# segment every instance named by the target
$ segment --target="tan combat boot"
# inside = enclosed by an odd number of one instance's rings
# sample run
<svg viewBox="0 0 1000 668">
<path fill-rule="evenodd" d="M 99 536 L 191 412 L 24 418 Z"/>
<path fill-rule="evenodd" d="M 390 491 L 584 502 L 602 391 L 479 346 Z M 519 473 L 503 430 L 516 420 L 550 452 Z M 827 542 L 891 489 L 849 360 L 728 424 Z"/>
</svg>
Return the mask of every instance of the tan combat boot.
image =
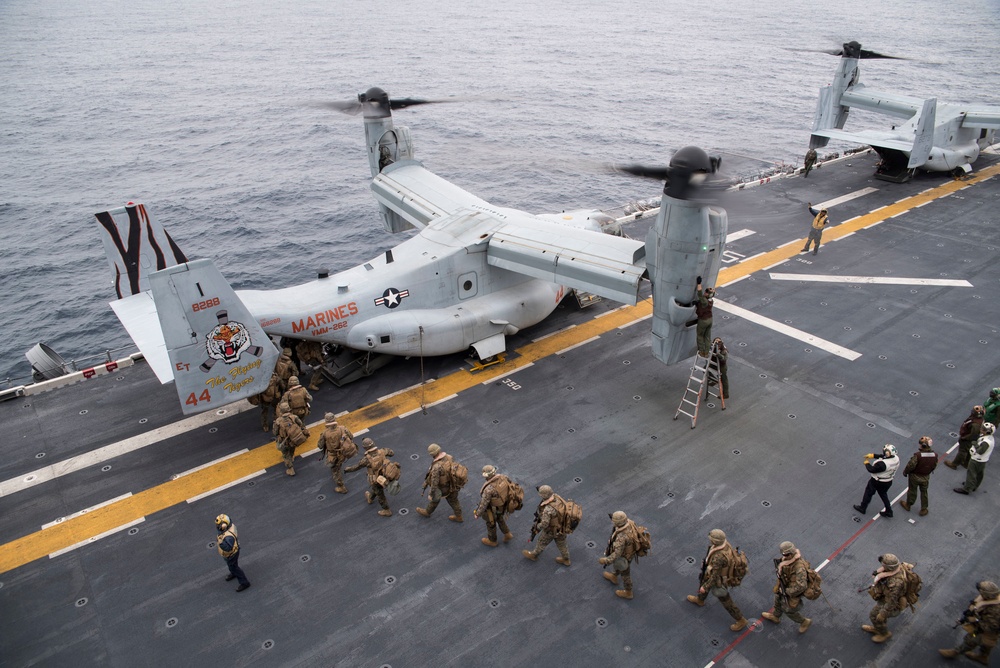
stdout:
<svg viewBox="0 0 1000 668">
<path fill-rule="evenodd" d="M 538 555 L 531 551 L 527 550 L 522 550 L 522 555 L 526 558 L 532 561 L 537 561 Z"/>
<path fill-rule="evenodd" d="M 628 600 L 633 599 L 633 594 L 631 590 L 616 590 L 615 593 L 618 597 Z"/>
<path fill-rule="evenodd" d="M 731 631 L 737 632 L 743 630 L 748 625 L 748 621 L 744 618 L 740 618 L 742 619 L 738 620 L 730 626 Z"/>
<path fill-rule="evenodd" d="M 481 542 L 485 545 L 491 547 L 495 547 L 499 544 L 497 543 L 499 542 L 491 540 L 487 537 L 482 537 Z"/>
<path fill-rule="evenodd" d="M 877 632 L 874 626 L 867 624 L 861 626 L 862 630 L 872 634 L 874 634 Z"/>
<path fill-rule="evenodd" d="M 972 660 L 983 665 L 989 665 L 989 657 L 982 654 L 977 653 L 973 650 L 962 653 L 967 657 Z"/>
<path fill-rule="evenodd" d="M 554 558 L 556 559 L 554 560 L 558 563 L 568 567 L 572 564 L 569 558 L 564 558 L 562 556 Z"/>
<path fill-rule="evenodd" d="M 293 467 L 287 467 L 286 470 L 286 475 L 291 476 L 295 476 L 295 471 Z"/>
<path fill-rule="evenodd" d="M 506 543 L 513 539 L 513 534 L 512 532 L 508 532 L 504 534 L 504 543 Z"/>
<path fill-rule="evenodd" d="M 387 517 L 391 517 L 392 515 L 392 511 L 388 509 L 383 509 L 378 511 L 378 515 L 380 516 Z"/>
<path fill-rule="evenodd" d="M 762 618 L 763 618 L 776 624 L 780 624 L 781 618 L 777 616 L 770 612 L 765 612 L 761 613 Z"/>
<path fill-rule="evenodd" d="M 450 515 L 449 514 L 448 519 L 455 522 L 462 523 L 463 519 L 461 515 Z"/>
<path fill-rule="evenodd" d="M 706 605 L 705 601 L 701 600 L 698 596 L 694 595 L 687 595 L 686 600 L 691 603 L 703 607 Z"/>
<path fill-rule="evenodd" d="M 798 632 L 801 634 L 805 633 L 811 625 L 812 621 L 811 618 L 805 618 L 803 622 L 800 624 Z"/>
<path fill-rule="evenodd" d="M 606 571 L 605 570 L 602 574 L 605 579 L 616 585 L 618 584 L 618 577 L 616 574 Z"/>
<path fill-rule="evenodd" d="M 334 491 L 337 493 L 344 494 L 348 493 L 348 491 L 346 487 L 342 485 L 337 485 L 339 486 L 336 486 Z"/>
<path fill-rule="evenodd" d="M 373 502 L 373 497 L 370 491 L 366 491 L 365 493 L 365 497 L 368 504 L 371 505 Z"/>
<path fill-rule="evenodd" d="M 892 637 L 892 633 L 887 630 L 885 634 L 876 634 L 872 636 L 871 640 L 876 643 L 883 643 Z"/>
<path fill-rule="evenodd" d="M 430 513 L 427 512 L 427 510 L 421 507 L 417 507 L 415 510 L 418 514 L 424 517 L 430 517 Z"/>
<path fill-rule="evenodd" d="M 946 658 L 953 658 L 958 657 L 959 651 L 953 648 L 947 649 L 938 649 L 940 655 Z"/>
</svg>

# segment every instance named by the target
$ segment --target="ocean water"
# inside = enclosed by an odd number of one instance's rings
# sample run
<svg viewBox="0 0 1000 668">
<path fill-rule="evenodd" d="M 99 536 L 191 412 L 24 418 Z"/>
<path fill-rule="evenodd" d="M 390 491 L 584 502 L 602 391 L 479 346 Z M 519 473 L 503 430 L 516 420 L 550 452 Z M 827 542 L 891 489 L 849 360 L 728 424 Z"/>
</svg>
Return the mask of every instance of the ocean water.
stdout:
<svg viewBox="0 0 1000 668">
<path fill-rule="evenodd" d="M 114 295 L 93 212 L 141 200 L 191 257 L 212 257 L 236 288 L 286 287 L 312 278 L 320 266 L 336 271 L 366 260 L 401 241 L 383 232 L 370 191 L 361 120 L 321 108 L 317 102 L 350 99 L 375 84 L 397 97 L 457 98 L 455 103 L 399 110 L 395 121 L 410 126 L 419 157 L 428 167 L 490 201 L 538 213 L 585 207 L 608 208 L 659 194 L 657 185 L 598 170 L 606 162 L 666 163 L 672 150 L 691 143 L 726 154 L 723 165 L 751 169 L 765 161 L 799 163 L 808 143 L 817 89 L 830 81 L 837 59 L 808 49 L 832 49 L 852 38 L 875 50 L 912 58 L 863 62 L 862 80 L 881 89 L 957 102 L 1000 105 L 1000 5 L 996 2 L 882 1 L 724 3 L 663 0 L 549 2 L 466 0 L 259 3 L 243 0 L 156 2 L 152 0 L 3 0 L 0 17 L 0 388 L 31 376 L 24 352 L 42 340 L 71 360 L 130 345 L 107 303 Z M 885 120 L 856 114 L 848 128 L 883 127 Z"/>
</svg>

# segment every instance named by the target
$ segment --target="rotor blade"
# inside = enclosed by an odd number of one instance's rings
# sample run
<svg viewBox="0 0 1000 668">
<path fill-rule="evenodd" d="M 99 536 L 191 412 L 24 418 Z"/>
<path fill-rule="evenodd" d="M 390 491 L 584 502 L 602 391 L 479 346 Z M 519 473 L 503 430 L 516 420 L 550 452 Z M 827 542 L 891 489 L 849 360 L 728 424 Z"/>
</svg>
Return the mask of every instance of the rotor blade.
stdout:
<svg viewBox="0 0 1000 668">
<path fill-rule="evenodd" d="M 436 100 L 432 100 L 416 98 L 396 98 L 390 99 L 390 108 L 394 110 L 423 104 L 446 103 L 455 102 L 459 99 Z"/>
<path fill-rule="evenodd" d="M 669 168 L 662 166 L 651 166 L 636 164 L 615 164 L 609 167 L 614 172 L 630 174 L 636 176 L 655 179 L 661 181 L 667 180 L 669 172 Z"/>
<path fill-rule="evenodd" d="M 338 102 L 340 101 L 327 101 L 314 103 L 319 107 L 331 109 L 353 116 L 357 115 L 363 110 L 363 103 L 356 101 Z"/>
<path fill-rule="evenodd" d="M 904 57 L 894 56 L 883 54 L 873 51 L 865 49 L 861 49 L 859 58 L 864 59 L 892 59 L 909 60 Z"/>
</svg>

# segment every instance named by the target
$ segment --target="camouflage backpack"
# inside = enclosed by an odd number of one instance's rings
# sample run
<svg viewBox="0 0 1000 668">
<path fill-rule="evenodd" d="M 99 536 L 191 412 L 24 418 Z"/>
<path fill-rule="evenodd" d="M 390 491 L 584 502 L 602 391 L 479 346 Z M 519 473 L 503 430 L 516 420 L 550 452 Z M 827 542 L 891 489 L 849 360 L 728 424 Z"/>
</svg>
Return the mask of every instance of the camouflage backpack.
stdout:
<svg viewBox="0 0 1000 668">
<path fill-rule="evenodd" d="M 493 483 L 497 492 L 497 497 L 491 500 L 491 505 L 496 508 L 501 509 L 506 513 L 512 513 L 523 507 L 524 492 L 521 486 L 504 475 L 499 474 L 495 476 L 496 480 Z"/>
<path fill-rule="evenodd" d="M 468 468 L 464 465 L 452 459 L 449 464 L 446 470 L 452 491 L 457 491 L 463 488 L 468 483 Z"/>
<path fill-rule="evenodd" d="M 380 473 L 383 476 L 390 482 L 399 480 L 401 473 L 401 467 L 398 462 L 391 460 L 386 460 Z"/>
<path fill-rule="evenodd" d="M 807 587 L 802 596 L 809 600 L 817 600 L 822 594 L 821 583 L 822 585 L 822 577 L 812 568 L 808 561 L 803 560 L 807 570 Z"/>
<path fill-rule="evenodd" d="M 913 564 L 902 562 L 903 571 L 906 579 L 906 589 L 903 597 L 900 602 L 904 608 L 907 604 L 915 613 L 915 606 L 919 599 L 920 592 L 922 588 L 922 579 L 913 569 Z"/>
<path fill-rule="evenodd" d="M 744 552 L 740 551 L 739 547 L 733 548 L 731 546 L 727 558 L 729 565 L 728 572 L 725 577 L 725 586 L 732 587 L 740 586 L 748 571 L 748 558 Z"/>
<path fill-rule="evenodd" d="M 297 447 L 306 441 L 308 437 L 307 433 L 300 428 L 296 421 L 291 418 L 291 416 L 285 415 L 280 418 L 276 421 L 283 436 L 290 444 Z"/>
<path fill-rule="evenodd" d="M 651 537 L 649 531 L 646 527 L 637 524 L 629 519 L 626 525 L 626 529 L 629 533 L 629 540 L 624 549 L 623 557 L 628 561 L 642 557 L 647 556 L 651 550 Z"/>
<path fill-rule="evenodd" d="M 556 509 L 557 515 L 556 523 L 560 528 L 561 532 L 566 535 L 571 534 L 578 526 L 582 518 L 582 507 L 571 499 L 563 499 L 557 495 L 553 495 L 555 499 L 554 505 Z"/>
</svg>

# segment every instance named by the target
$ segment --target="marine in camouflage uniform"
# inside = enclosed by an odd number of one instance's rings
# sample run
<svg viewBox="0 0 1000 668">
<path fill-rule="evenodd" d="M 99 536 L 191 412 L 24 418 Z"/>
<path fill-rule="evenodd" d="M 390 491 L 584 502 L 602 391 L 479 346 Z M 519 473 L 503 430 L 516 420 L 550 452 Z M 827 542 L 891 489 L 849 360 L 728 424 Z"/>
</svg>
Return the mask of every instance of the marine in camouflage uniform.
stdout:
<svg viewBox="0 0 1000 668">
<path fill-rule="evenodd" d="M 303 419 L 309 415 L 310 411 L 310 405 L 313 398 L 306 388 L 300 385 L 298 377 L 293 375 L 288 378 L 288 388 L 282 397 L 281 402 L 287 403 L 290 407 L 292 413 Z"/>
<path fill-rule="evenodd" d="M 447 518 L 455 522 L 463 523 L 462 510 L 458 495 L 460 488 L 455 485 L 450 476 L 450 469 L 453 458 L 442 450 L 438 444 L 432 443 L 427 448 L 428 453 L 432 458 L 432 462 L 425 476 L 424 488 L 429 488 L 428 503 L 426 508 L 417 507 L 416 512 L 424 517 L 430 517 L 442 498 L 446 498 L 454 513 Z"/>
<path fill-rule="evenodd" d="M 961 643 L 954 648 L 938 650 L 940 654 L 947 658 L 954 658 L 960 653 L 975 661 L 984 665 L 989 665 L 989 655 L 997 643 L 1000 632 L 1000 589 L 993 581 L 982 581 L 977 584 L 978 596 L 972 600 L 962 619 L 962 628 L 966 633 Z"/>
<path fill-rule="evenodd" d="M 318 448 L 327 465 L 331 470 L 332 478 L 335 484 L 335 492 L 344 494 L 348 492 L 343 479 L 342 466 L 348 458 L 343 446 L 353 441 L 353 435 L 350 430 L 338 423 L 334 414 L 327 412 L 324 417 L 324 430 L 318 439 Z"/>
<path fill-rule="evenodd" d="M 296 353 L 300 362 L 304 362 L 310 366 L 313 370 L 308 389 L 314 391 L 319 390 L 319 383 L 323 381 L 322 372 L 322 368 L 326 361 L 323 352 L 323 344 L 317 341 L 303 340 L 296 343 Z"/>
<path fill-rule="evenodd" d="M 805 633 L 813 620 L 802 615 L 802 597 L 808 587 L 808 562 L 802 559 L 800 551 L 790 541 L 784 541 L 778 546 L 782 557 L 775 564 L 777 581 L 773 589 L 774 595 L 774 612 L 763 612 L 762 617 L 774 623 L 779 623 L 783 614 L 793 621 L 799 623 L 799 633 Z"/>
<path fill-rule="evenodd" d="M 278 374 L 279 378 L 281 379 L 280 390 L 283 395 L 288 388 L 288 382 L 291 376 L 296 375 L 297 369 L 297 365 L 292 358 L 292 349 L 288 347 L 284 347 L 280 356 L 276 363 L 274 372 Z"/>
<path fill-rule="evenodd" d="M 614 526 L 605 555 L 598 560 L 601 565 L 611 564 L 614 572 L 603 571 L 602 576 L 617 586 L 619 575 L 622 579 L 624 589 L 616 590 L 615 594 L 619 597 L 629 600 L 633 598 L 633 583 L 630 572 L 631 562 L 634 558 L 638 543 L 638 530 L 634 522 L 629 519 L 623 511 L 617 511 L 610 515 Z"/>
<path fill-rule="evenodd" d="M 535 514 L 535 522 L 532 528 L 532 535 L 537 535 L 537 542 L 534 550 L 522 550 L 523 556 L 535 562 L 538 557 L 554 539 L 560 554 L 555 561 L 565 566 L 570 566 L 571 562 L 566 537 L 561 523 L 567 508 L 565 500 L 555 494 L 550 486 L 542 485 L 538 487 L 539 495 L 542 499 Z"/>
<path fill-rule="evenodd" d="M 926 436 L 919 438 L 919 450 L 913 455 L 904 468 L 903 473 L 908 479 L 908 490 L 906 499 L 900 502 L 900 506 L 907 512 L 915 502 L 919 490 L 921 502 L 921 508 L 919 515 L 924 516 L 928 514 L 928 495 L 929 477 L 936 467 L 938 462 L 938 455 L 932 450 L 933 440 Z"/>
<path fill-rule="evenodd" d="M 344 472 L 354 472 L 363 467 L 368 467 L 367 473 L 370 490 L 365 492 L 365 497 L 368 504 L 372 504 L 376 498 L 381 508 L 378 514 L 384 517 L 390 517 L 392 513 L 387 502 L 384 489 L 384 483 L 379 481 L 384 479 L 381 474 L 381 470 L 385 463 L 387 458 L 394 456 L 394 451 L 388 448 L 382 449 L 377 448 L 372 438 L 365 438 L 362 443 L 364 448 L 364 455 L 358 463 L 344 469 Z"/>
<path fill-rule="evenodd" d="M 945 466 L 954 470 L 959 466 L 968 467 L 971 449 L 978 440 L 984 420 L 984 407 L 978 405 L 973 407 L 969 417 L 960 425 L 959 436 L 959 447 L 954 459 L 944 462 Z"/>
<path fill-rule="evenodd" d="M 698 595 L 687 595 L 688 601 L 699 606 L 704 606 L 707 596 L 711 594 L 716 597 L 735 621 L 730 627 L 732 631 L 739 631 L 745 628 L 748 622 L 730 596 L 728 586 L 728 578 L 732 571 L 733 561 L 736 557 L 735 552 L 727 540 L 726 534 L 721 529 L 714 529 L 708 533 L 710 545 L 703 560 Z"/>
<path fill-rule="evenodd" d="M 875 571 L 873 583 L 868 589 L 869 593 L 876 602 L 869 615 L 871 623 L 861 626 L 862 630 L 872 634 L 872 641 L 876 643 L 882 643 L 891 638 L 892 634 L 888 629 L 887 620 L 899 615 L 908 603 L 905 597 L 907 586 L 906 575 L 902 564 L 895 555 L 887 553 L 878 557 L 882 565 Z"/>
<path fill-rule="evenodd" d="M 261 413 L 261 424 L 263 432 L 269 432 L 273 421 L 271 414 L 273 409 L 275 419 L 277 416 L 277 406 L 282 395 L 282 384 L 280 376 L 273 371 L 268 386 L 265 391 L 256 396 Z"/>
<path fill-rule="evenodd" d="M 292 413 L 286 402 L 280 402 L 277 409 L 277 417 L 273 425 L 273 430 L 277 447 L 282 453 L 287 475 L 294 476 L 293 460 L 295 455 L 296 446 L 291 439 L 293 434 L 300 430 L 308 438 L 309 432 L 300 418 Z"/>
<path fill-rule="evenodd" d="M 508 527 L 506 521 L 507 509 L 499 490 L 502 482 L 507 480 L 505 476 L 497 474 L 496 468 L 491 465 L 485 465 L 482 470 L 482 475 L 486 480 L 481 490 L 481 497 L 480 502 L 474 513 L 474 517 L 478 518 L 482 516 L 487 525 L 488 536 L 481 539 L 482 544 L 492 547 L 497 547 L 497 526 L 503 533 L 505 543 L 514 538 Z"/>
</svg>

